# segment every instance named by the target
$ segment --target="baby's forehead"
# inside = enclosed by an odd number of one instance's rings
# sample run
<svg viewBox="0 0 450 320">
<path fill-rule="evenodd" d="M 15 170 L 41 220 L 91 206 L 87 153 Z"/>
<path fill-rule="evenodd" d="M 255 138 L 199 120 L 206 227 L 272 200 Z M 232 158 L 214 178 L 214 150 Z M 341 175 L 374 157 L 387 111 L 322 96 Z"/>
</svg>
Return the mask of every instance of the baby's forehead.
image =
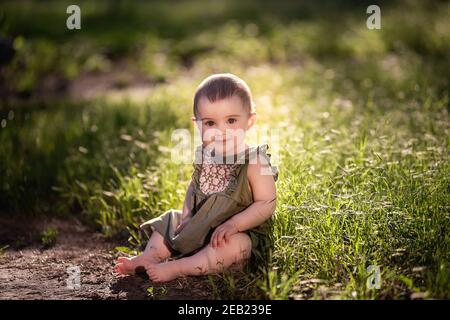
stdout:
<svg viewBox="0 0 450 320">
<path fill-rule="evenodd" d="M 235 96 L 214 101 L 210 101 L 207 97 L 202 97 L 199 102 L 199 106 L 198 110 L 200 118 L 211 117 L 226 117 L 232 115 L 238 116 L 245 114 L 245 108 L 242 101 L 239 97 L 234 95 Z"/>
</svg>

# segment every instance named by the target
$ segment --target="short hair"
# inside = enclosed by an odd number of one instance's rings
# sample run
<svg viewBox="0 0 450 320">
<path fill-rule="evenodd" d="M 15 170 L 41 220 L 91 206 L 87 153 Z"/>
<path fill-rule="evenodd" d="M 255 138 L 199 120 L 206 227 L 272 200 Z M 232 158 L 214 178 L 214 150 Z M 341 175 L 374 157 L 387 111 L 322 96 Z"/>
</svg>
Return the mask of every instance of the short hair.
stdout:
<svg viewBox="0 0 450 320">
<path fill-rule="evenodd" d="M 211 102 L 217 101 L 231 97 L 235 95 L 239 97 L 243 103 L 244 107 L 248 109 L 249 113 L 254 112 L 255 108 L 250 88 L 245 81 L 233 74 L 229 73 L 221 73 L 219 74 L 213 74 L 202 81 L 195 92 L 193 104 L 193 113 L 196 118 L 198 115 L 198 108 L 199 102 L 202 97 L 206 97 Z"/>
</svg>

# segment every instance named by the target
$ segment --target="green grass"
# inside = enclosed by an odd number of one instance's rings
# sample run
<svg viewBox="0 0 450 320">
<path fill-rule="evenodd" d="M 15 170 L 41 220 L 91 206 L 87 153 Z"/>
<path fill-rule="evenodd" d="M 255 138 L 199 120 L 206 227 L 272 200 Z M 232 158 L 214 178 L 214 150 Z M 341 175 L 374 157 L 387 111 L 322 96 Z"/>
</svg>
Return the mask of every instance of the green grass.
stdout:
<svg viewBox="0 0 450 320">
<path fill-rule="evenodd" d="M 130 101 L 114 102 L 104 99 L 82 102 L 58 99 L 3 100 L 0 107 L 0 186 L 0 206 L 4 213 L 31 215 L 78 215 L 109 236 L 123 236 L 129 239 L 130 250 L 141 250 L 144 238 L 136 229 L 140 223 L 171 208 L 180 208 L 192 170 L 192 166 L 173 163 L 167 150 L 173 129 L 190 128 L 191 98 L 200 80 L 210 73 L 228 71 L 242 76 L 253 90 L 259 116 L 257 125 L 278 128 L 280 133 L 278 203 L 274 219 L 273 252 L 259 272 L 237 277 L 225 274 L 207 281 L 213 296 L 217 298 L 324 299 L 407 299 L 422 295 L 428 298 L 450 298 L 450 243 L 449 78 L 450 32 L 448 3 L 403 1 L 382 5 L 382 29 L 378 31 L 365 29 L 365 6 L 343 3 L 340 11 L 330 3 L 322 9 L 311 3 L 296 5 L 288 3 L 277 6 L 270 2 L 262 9 L 252 1 L 240 11 L 236 1 L 198 11 L 199 2 L 182 2 L 172 10 L 164 3 L 130 5 L 123 16 L 107 6 L 87 7 L 86 29 L 75 36 L 55 27 L 49 22 L 65 21 L 56 4 L 46 11 L 40 3 L 28 2 L 31 10 L 21 10 L 11 1 L 4 8 L 11 18 L 2 26 L 5 33 L 15 36 L 17 56 L 3 71 L 11 91 L 37 96 L 40 80 L 50 76 L 69 81 L 82 73 L 107 71 L 119 58 L 155 80 L 151 93 L 143 103 Z M 381 267 L 381 289 L 367 289 L 367 269 L 370 265 Z M 134 21 L 125 31 L 130 35 L 125 42 L 119 27 L 130 19 Z M 111 14 L 117 23 L 109 31 L 102 28 Z M 195 23 L 201 15 L 203 23 Z"/>
<path fill-rule="evenodd" d="M 41 233 L 41 242 L 43 246 L 47 248 L 53 246 L 56 242 L 58 234 L 58 230 L 54 228 L 50 227 L 46 229 Z"/>
</svg>

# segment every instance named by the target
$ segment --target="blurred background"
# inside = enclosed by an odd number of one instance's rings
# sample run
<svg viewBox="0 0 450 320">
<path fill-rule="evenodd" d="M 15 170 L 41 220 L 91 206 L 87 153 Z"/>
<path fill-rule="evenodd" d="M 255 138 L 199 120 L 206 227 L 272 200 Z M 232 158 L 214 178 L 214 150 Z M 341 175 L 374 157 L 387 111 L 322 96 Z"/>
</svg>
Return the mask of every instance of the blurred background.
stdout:
<svg viewBox="0 0 450 320">
<path fill-rule="evenodd" d="M 448 1 L 244 1 L 76 1 L 81 10 L 81 30 L 66 29 L 67 8 L 73 1 L 1 1 L 0 5 L 0 213 L 3 222 L 22 224 L 24 220 L 43 217 L 75 217 L 109 239 L 120 239 L 129 250 L 140 250 L 143 239 L 136 226 L 170 208 L 180 208 L 193 166 L 173 163 L 170 158 L 171 132 L 179 128 L 191 129 L 192 95 L 202 79 L 214 72 L 231 72 L 243 78 L 252 88 L 259 116 L 258 124 L 281 129 L 277 214 L 274 229 L 274 253 L 260 276 L 257 293 L 248 290 L 234 291 L 246 297 L 286 298 L 450 298 L 449 255 L 450 250 L 449 135 L 450 5 Z M 381 290 L 367 290 L 365 269 L 370 263 L 382 266 L 384 284 Z M 381 30 L 366 28 L 367 7 L 373 3 L 381 7 Z M 12 249 L 33 244 L 33 237 L 15 237 L 4 233 L 0 247 Z"/>
</svg>

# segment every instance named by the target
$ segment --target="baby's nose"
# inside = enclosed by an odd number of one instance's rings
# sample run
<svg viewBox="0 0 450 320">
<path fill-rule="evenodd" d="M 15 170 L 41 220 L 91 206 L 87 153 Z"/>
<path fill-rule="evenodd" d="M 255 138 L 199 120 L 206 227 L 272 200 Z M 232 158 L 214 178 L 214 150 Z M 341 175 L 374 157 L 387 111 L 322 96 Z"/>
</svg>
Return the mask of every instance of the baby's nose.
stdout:
<svg viewBox="0 0 450 320">
<path fill-rule="evenodd" d="M 225 137 L 226 135 L 226 128 L 224 127 L 219 127 L 219 131 L 217 133 L 218 137 L 219 136 Z"/>
</svg>

